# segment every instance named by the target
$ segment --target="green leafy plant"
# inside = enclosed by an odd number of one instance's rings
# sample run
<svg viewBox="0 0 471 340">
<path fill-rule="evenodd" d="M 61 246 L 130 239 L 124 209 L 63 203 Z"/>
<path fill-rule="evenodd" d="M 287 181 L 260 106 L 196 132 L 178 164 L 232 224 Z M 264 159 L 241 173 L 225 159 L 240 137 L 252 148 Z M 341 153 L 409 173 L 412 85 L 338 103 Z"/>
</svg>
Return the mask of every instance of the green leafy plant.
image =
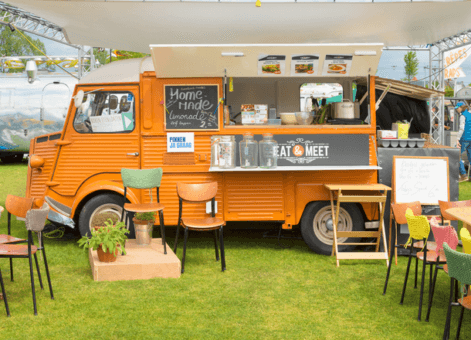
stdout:
<svg viewBox="0 0 471 340">
<path fill-rule="evenodd" d="M 155 220 L 155 212 L 144 212 L 142 213 L 136 213 L 134 217 L 136 220 L 145 221 L 150 221 L 154 222 Z"/>
<path fill-rule="evenodd" d="M 105 226 L 100 228 L 97 230 L 91 230 L 91 237 L 83 236 L 78 242 L 79 246 L 87 249 L 91 248 L 96 251 L 101 244 L 102 251 L 111 253 L 116 256 L 115 252 L 117 249 L 119 254 L 126 254 L 124 243 L 127 238 L 127 233 L 129 233 L 124 222 L 119 222 L 115 224 L 111 218 L 105 222 Z"/>
</svg>

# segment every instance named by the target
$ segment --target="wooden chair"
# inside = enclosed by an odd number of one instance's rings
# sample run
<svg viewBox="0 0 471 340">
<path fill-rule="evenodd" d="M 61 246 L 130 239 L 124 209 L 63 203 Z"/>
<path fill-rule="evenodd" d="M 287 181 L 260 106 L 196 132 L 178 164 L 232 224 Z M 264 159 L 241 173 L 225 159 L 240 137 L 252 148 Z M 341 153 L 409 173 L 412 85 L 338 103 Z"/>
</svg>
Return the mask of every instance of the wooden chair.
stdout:
<svg viewBox="0 0 471 340">
<path fill-rule="evenodd" d="M 425 321 L 428 322 L 431 310 L 435 286 L 437 277 L 438 269 L 445 269 L 446 274 L 448 271 L 446 264 L 446 258 L 445 254 L 443 250 L 443 245 L 445 242 L 455 251 L 458 244 L 458 236 L 453 226 L 449 225 L 443 226 L 438 225 L 435 221 L 430 221 L 431 227 L 436 243 L 436 249 L 434 255 L 431 256 L 430 261 L 433 261 L 433 256 L 435 257 L 435 271 L 434 275 L 433 280 L 429 280 L 431 285 L 428 309 L 426 319 Z M 443 267 L 439 266 L 444 263 Z"/>
<path fill-rule="evenodd" d="M 2 298 L 4 301 L 5 306 L 6 310 L 7 316 L 10 317 L 10 313 L 8 304 L 7 299 L 6 292 L 4 286 L 4 284 L 2 274 L 0 269 L 0 282 L 2 293 Z M 1 206 L 0 208 L 2 208 Z"/>
<path fill-rule="evenodd" d="M 225 256 L 223 238 L 223 229 L 225 222 L 223 219 L 215 217 L 215 198 L 218 188 L 217 182 L 211 182 L 213 183 L 194 184 L 177 183 L 177 194 L 179 198 L 179 217 L 174 248 L 174 252 L 176 253 L 178 241 L 179 230 L 180 224 L 184 229 L 184 243 L 181 273 L 184 273 L 184 268 L 186 253 L 186 247 L 189 230 L 202 231 L 214 231 L 214 240 L 216 256 L 216 261 L 219 261 L 219 255 L 217 243 L 217 230 L 219 230 L 220 245 L 221 251 L 221 261 L 222 271 L 226 270 Z M 211 201 L 211 217 L 205 218 L 200 218 L 182 217 L 183 204 L 184 200 L 187 203 L 195 203 L 204 204 L 208 201 Z"/>
<path fill-rule="evenodd" d="M 471 255 L 458 252 L 450 248 L 447 243 L 444 243 L 443 247 L 447 259 L 448 267 L 448 274 L 450 278 L 450 294 L 447 314 L 443 339 L 448 339 L 449 337 L 451 318 L 451 308 L 454 304 L 453 299 L 453 290 L 455 286 L 454 282 L 459 281 L 462 285 L 466 285 L 468 291 L 471 284 Z M 463 296 L 457 301 L 461 308 L 460 317 L 457 330 L 456 339 L 459 339 L 460 332 L 464 311 L 465 308 L 471 311 L 471 294 L 468 292 L 467 296 Z"/>
<path fill-rule="evenodd" d="M 33 298 L 34 314 L 37 315 L 37 310 L 35 290 L 33 268 L 32 259 L 34 254 L 36 265 L 37 263 L 36 251 L 42 250 L 45 266 L 51 298 L 54 299 L 53 293 L 44 245 L 42 234 L 49 211 L 49 207 L 47 203 L 44 203 L 41 209 L 29 209 L 26 213 L 25 224 L 28 231 L 28 245 L 16 244 L 6 244 L 0 245 L 0 258 L 28 258 L 29 262 L 30 273 L 32 293 Z M 34 246 L 32 232 L 38 233 L 38 247 Z M 11 213 L 9 206 L 7 203 L 7 210 Z M 38 269 L 38 276 L 40 276 L 39 271 L 39 266 Z"/>
<path fill-rule="evenodd" d="M 159 190 L 163 172 L 161 168 L 147 169 L 143 170 L 137 169 L 127 169 L 123 168 L 121 171 L 121 176 L 123 181 L 124 191 L 123 212 L 121 217 L 121 221 L 123 220 L 125 213 L 130 226 L 132 219 L 131 213 L 155 212 L 159 213 L 160 226 L 162 238 L 162 244 L 164 247 L 164 254 L 167 254 L 166 245 L 165 232 L 164 217 L 163 215 L 164 205 L 160 203 Z M 149 189 L 149 194 L 151 199 L 151 203 L 140 203 L 136 204 L 126 203 L 126 195 L 128 187 L 138 189 Z M 157 202 L 153 202 L 152 189 L 156 187 L 156 192 Z"/>
<path fill-rule="evenodd" d="M 383 293 L 384 296 L 386 293 L 391 268 L 392 264 L 392 258 L 397 248 L 405 246 L 402 244 L 397 244 L 397 226 L 403 224 L 407 224 L 407 220 L 405 214 L 407 209 L 411 209 L 414 215 L 419 215 L 422 213 L 422 209 L 421 205 L 419 201 L 414 201 L 416 202 L 391 204 L 391 209 L 392 217 L 391 221 L 395 222 L 394 248 L 394 252 L 392 247 L 390 247 L 390 259 L 385 282 Z M 415 242 L 414 247 L 419 249 L 423 249 L 423 242 Z M 416 261 L 416 266 L 415 287 L 417 287 L 417 273 L 418 261 Z M 392 238 L 390 232 L 390 240 Z M 390 225 L 390 231 L 392 226 Z"/>
<path fill-rule="evenodd" d="M 446 213 L 446 210 L 457 207 L 470 207 L 471 205 L 471 200 L 468 200 L 464 201 L 438 201 L 443 225 L 446 222 L 451 223 L 448 221 L 458 221 L 458 219 Z"/>
<path fill-rule="evenodd" d="M 423 265 L 419 305 L 418 320 L 421 321 L 421 316 L 423 297 L 425 276 L 426 268 L 426 264 L 433 264 L 432 260 L 434 251 L 427 254 L 427 241 L 430 231 L 430 225 L 425 215 L 416 216 L 415 217 L 411 209 L 407 209 L 405 216 L 406 216 L 410 237 L 406 245 L 410 244 L 413 245 L 415 240 L 422 240 L 424 244 L 424 251 L 416 253 L 417 259 L 422 259 Z M 409 259 L 407 267 L 400 304 L 403 304 L 408 277 L 414 247 L 410 245 L 410 250 Z"/>
</svg>

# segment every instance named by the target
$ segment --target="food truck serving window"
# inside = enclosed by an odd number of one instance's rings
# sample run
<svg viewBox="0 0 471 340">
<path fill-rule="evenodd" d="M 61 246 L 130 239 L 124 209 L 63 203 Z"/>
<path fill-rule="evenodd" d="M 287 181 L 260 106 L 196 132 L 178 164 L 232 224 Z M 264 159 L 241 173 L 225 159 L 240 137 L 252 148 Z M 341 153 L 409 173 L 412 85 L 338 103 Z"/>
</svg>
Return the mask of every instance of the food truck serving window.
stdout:
<svg viewBox="0 0 471 340">
<path fill-rule="evenodd" d="M 74 128 L 77 132 L 84 133 L 125 133 L 133 131 L 135 127 L 135 96 L 130 92 L 103 92 L 90 93 L 85 95 L 83 104 L 76 111 L 74 122 Z"/>
</svg>

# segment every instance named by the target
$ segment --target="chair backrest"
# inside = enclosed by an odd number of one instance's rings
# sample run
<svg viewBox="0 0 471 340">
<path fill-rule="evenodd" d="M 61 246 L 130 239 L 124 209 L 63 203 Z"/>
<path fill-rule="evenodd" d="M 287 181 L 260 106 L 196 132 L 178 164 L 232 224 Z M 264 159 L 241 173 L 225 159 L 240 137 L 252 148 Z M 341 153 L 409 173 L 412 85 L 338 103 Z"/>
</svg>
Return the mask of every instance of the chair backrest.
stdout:
<svg viewBox="0 0 471 340">
<path fill-rule="evenodd" d="M 471 236 L 469 232 L 466 228 L 462 228 L 460 232 L 460 234 L 463 246 L 464 252 L 468 254 L 471 254 Z"/>
<path fill-rule="evenodd" d="M 184 183 L 177 183 L 177 196 L 185 201 L 192 202 L 205 202 L 210 200 L 216 196 L 217 192 L 218 186 L 217 182 L 213 182 L 209 183 L 192 184 Z"/>
<path fill-rule="evenodd" d="M 446 213 L 446 210 L 451 208 L 460 207 L 467 207 L 471 206 L 471 200 L 467 200 L 465 201 L 438 201 L 439 203 L 440 211 L 443 219 L 446 220 L 452 220 L 454 221 L 459 220 L 458 219 Z"/>
<path fill-rule="evenodd" d="M 39 209 L 32 209 L 27 212 L 26 217 L 25 225 L 27 230 L 35 231 L 36 232 L 40 232 L 44 229 L 46 220 L 50 209 L 49 205 L 45 202 L 42 207 Z"/>
<path fill-rule="evenodd" d="M 20 197 L 12 195 L 7 195 L 5 205 L 6 209 L 9 213 L 13 215 L 21 218 L 25 218 L 28 211 L 33 207 L 34 199 L 35 198 L 30 198 Z"/>
<path fill-rule="evenodd" d="M 449 276 L 452 277 L 461 282 L 461 284 L 471 284 L 471 255 L 455 251 L 450 248 L 446 242 L 443 246 L 445 252 L 446 260 L 447 258 L 448 272 Z"/>
<path fill-rule="evenodd" d="M 435 220 L 431 220 L 430 223 L 436 244 L 436 251 L 439 252 L 443 247 L 443 243 L 445 242 L 449 245 L 451 249 L 456 250 L 458 243 L 458 236 L 453 226 L 448 225 L 442 226 L 438 225 L 438 224 Z"/>
<path fill-rule="evenodd" d="M 160 187 L 162 175 L 163 172 L 161 168 L 147 169 L 127 169 L 123 168 L 121 171 L 121 176 L 123 181 L 123 185 L 126 187 L 141 189 Z"/>
<path fill-rule="evenodd" d="M 414 201 L 416 202 L 391 204 L 394 220 L 395 220 L 397 224 L 407 224 L 407 221 L 405 215 L 407 209 L 410 208 L 413 212 L 414 215 L 420 215 L 422 212 L 422 207 L 419 201 Z"/>
<path fill-rule="evenodd" d="M 423 239 L 427 239 L 430 232 L 430 225 L 426 216 L 422 215 L 416 216 L 415 217 L 412 210 L 408 208 L 405 214 L 408 226 L 410 237 L 417 240 Z"/>
</svg>

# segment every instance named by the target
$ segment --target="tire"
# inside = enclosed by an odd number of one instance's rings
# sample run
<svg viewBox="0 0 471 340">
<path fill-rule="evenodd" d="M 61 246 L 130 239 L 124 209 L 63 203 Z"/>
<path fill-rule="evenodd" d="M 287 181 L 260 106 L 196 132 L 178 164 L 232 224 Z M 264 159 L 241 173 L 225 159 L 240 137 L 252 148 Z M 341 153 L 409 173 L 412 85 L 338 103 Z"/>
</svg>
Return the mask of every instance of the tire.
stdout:
<svg viewBox="0 0 471 340">
<path fill-rule="evenodd" d="M 331 255 L 332 251 L 333 237 L 333 232 L 327 229 L 326 223 L 331 223 L 332 219 L 330 202 L 326 201 L 321 201 L 317 202 L 312 202 L 307 205 L 304 211 L 301 221 L 301 233 L 304 240 L 310 249 L 319 254 L 326 255 Z M 343 203 L 340 208 L 339 222 L 337 231 L 364 231 L 364 221 L 363 216 L 360 210 L 355 204 L 349 203 Z M 345 242 L 355 242 L 359 238 L 338 238 L 339 244 Z M 339 251 L 352 251 L 356 246 L 339 246 Z"/>
<path fill-rule="evenodd" d="M 92 227 L 91 222 L 94 216 L 99 213 L 104 212 L 112 212 L 117 214 L 121 219 L 122 205 L 123 201 L 123 197 L 116 194 L 102 194 L 92 198 L 86 202 L 81 211 L 79 217 L 79 229 L 81 236 L 90 235 L 89 233 Z M 132 222 L 127 226 L 130 231 L 127 238 L 135 238 L 134 227 Z"/>
<path fill-rule="evenodd" d="M 6 156 L 4 156 L 0 158 L 2 162 L 2 163 L 7 164 L 19 163 L 21 162 L 23 158 L 23 154 L 22 153 L 20 154 L 14 154 Z"/>
</svg>

